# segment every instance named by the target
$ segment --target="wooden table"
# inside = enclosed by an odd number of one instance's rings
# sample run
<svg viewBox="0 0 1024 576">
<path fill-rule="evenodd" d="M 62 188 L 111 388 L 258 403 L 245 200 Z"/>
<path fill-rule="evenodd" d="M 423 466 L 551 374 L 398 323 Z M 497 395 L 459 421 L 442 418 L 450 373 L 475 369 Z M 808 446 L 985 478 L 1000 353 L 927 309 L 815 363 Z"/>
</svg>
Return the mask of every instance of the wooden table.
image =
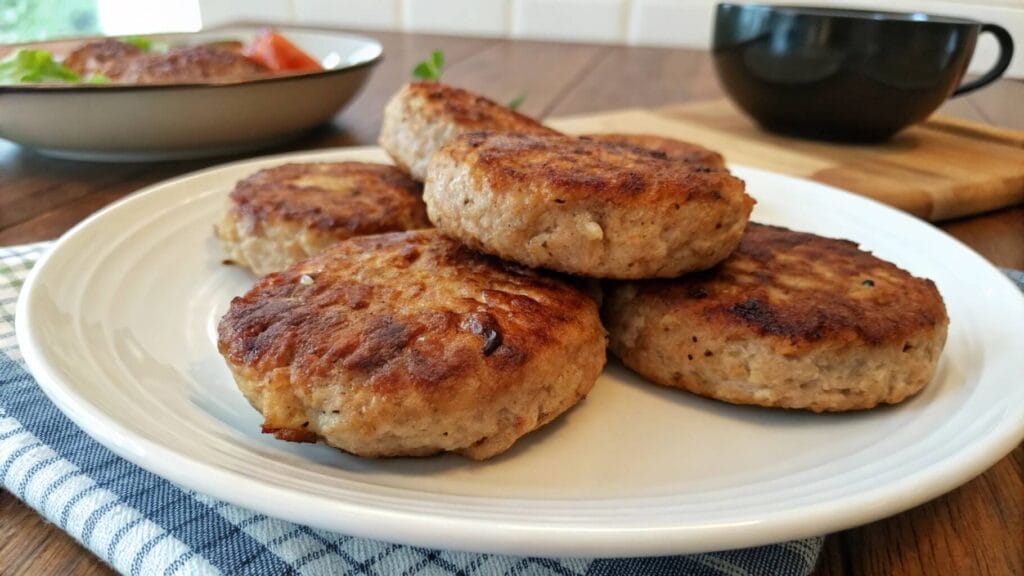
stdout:
<svg viewBox="0 0 1024 576">
<path fill-rule="evenodd" d="M 412 34 L 367 32 L 384 43 L 386 57 L 361 95 L 331 124 L 292 144 L 268 152 L 375 143 L 384 102 L 408 79 L 411 68 L 437 47 L 444 51 L 447 61 L 445 80 L 505 101 L 526 94 L 521 111 L 539 118 L 634 106 L 651 107 L 722 96 L 706 51 L 459 38 Z M 828 537 L 818 575 L 1024 574 L 1024 448 L 1019 447 L 983 475 L 951 493 L 903 514 Z M 221 159 L 151 164 L 91 164 L 47 159 L 0 140 L 0 246 L 52 239 L 97 209 L 150 183 L 225 161 Z M 0 574 L 110 574 L 110 569 L 7 492 L 0 490 Z M 984 215 L 941 224 L 941 228 L 965 242 L 997 265 L 1024 269 L 1024 207 L 1019 206 Z M 945 104 L 942 113 L 1005 127 L 1024 129 L 1024 82 L 1001 81 L 989 88 Z"/>
</svg>

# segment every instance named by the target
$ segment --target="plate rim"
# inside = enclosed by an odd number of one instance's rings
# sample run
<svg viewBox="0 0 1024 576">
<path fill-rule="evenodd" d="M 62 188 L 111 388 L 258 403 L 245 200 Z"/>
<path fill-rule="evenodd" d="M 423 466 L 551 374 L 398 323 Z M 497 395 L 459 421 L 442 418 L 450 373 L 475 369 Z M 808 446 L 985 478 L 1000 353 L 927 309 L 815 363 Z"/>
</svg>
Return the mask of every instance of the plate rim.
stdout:
<svg viewBox="0 0 1024 576">
<path fill-rule="evenodd" d="M 75 393 L 73 383 L 48 368 L 43 347 L 36 342 L 32 321 L 31 301 L 35 286 L 54 254 L 94 222 L 125 205 L 186 181 L 230 169 L 279 161 L 324 160 L 342 153 L 348 155 L 381 150 L 375 145 L 302 151 L 251 158 L 213 166 L 149 185 L 92 214 L 65 233 L 33 267 L 19 293 L 15 317 L 15 333 L 25 362 L 49 399 L 84 431 L 116 454 L 162 477 L 227 502 L 290 521 L 332 530 L 340 530 L 335 515 L 346 514 L 344 533 L 420 546 L 460 549 L 475 552 L 542 556 L 613 557 L 690 553 L 754 546 L 841 530 L 901 512 L 950 491 L 985 471 L 1024 439 L 1024 416 L 1017 421 L 1004 417 L 984 435 L 953 455 L 901 477 L 899 482 L 831 500 L 825 505 L 806 506 L 771 515 L 771 522 L 757 521 L 740 526 L 675 526 L 651 528 L 613 529 L 507 524 L 481 526 L 481 520 L 447 516 L 437 517 L 339 500 L 316 494 L 295 492 L 187 457 L 148 439 L 135 436 Z M 1018 290 L 1002 273 L 963 243 L 917 218 L 880 203 L 812 180 L 754 168 L 731 166 L 744 171 L 796 180 L 870 204 L 951 240 L 981 266 L 1002 280 L 1002 289 Z M 299 515 L 295 501 L 324 503 L 316 516 Z M 241 495 L 247 491 L 264 495 L 256 499 Z M 134 447 L 124 442 L 125 434 L 133 439 Z M 703 532 L 698 539 L 691 537 L 696 528 Z M 439 522 L 443 522 L 444 530 L 438 534 Z M 269 490 L 276 497 L 266 498 Z"/>
</svg>

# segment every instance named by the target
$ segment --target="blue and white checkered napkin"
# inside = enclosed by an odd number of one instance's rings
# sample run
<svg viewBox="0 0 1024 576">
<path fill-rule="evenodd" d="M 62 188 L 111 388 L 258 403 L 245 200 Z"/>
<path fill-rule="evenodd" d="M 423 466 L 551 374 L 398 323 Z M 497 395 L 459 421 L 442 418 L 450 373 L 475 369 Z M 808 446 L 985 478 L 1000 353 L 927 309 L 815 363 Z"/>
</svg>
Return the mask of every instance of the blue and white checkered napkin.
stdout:
<svg viewBox="0 0 1024 576">
<path fill-rule="evenodd" d="M 149 575 L 198 574 L 232 574 L 493 575 L 616 575 L 643 574 L 666 575 L 802 575 L 812 572 L 824 541 L 821 537 L 741 550 L 670 557 L 618 559 L 547 559 L 488 555 L 424 549 L 352 537 L 277 520 L 181 488 L 114 455 L 70 422 L 43 394 L 21 360 L 14 333 L 13 315 L 18 291 L 32 265 L 48 247 L 48 243 L 0 249 L 0 477 L 5 488 L 57 525 L 121 573 Z M 1014 278 L 1024 290 L 1024 274 Z"/>
</svg>

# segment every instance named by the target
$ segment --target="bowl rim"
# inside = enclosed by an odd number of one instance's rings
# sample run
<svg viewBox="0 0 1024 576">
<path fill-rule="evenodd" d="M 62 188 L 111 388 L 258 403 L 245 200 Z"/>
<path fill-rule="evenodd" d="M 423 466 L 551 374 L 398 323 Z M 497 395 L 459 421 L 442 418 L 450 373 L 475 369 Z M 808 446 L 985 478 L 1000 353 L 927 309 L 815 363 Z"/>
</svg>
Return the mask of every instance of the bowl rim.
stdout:
<svg viewBox="0 0 1024 576">
<path fill-rule="evenodd" d="M 367 60 L 334 68 L 294 73 L 276 73 L 268 76 L 228 82 L 197 82 L 175 83 L 127 84 L 40 83 L 0 84 L 0 94 L 10 93 L 61 94 L 80 92 L 131 92 L 135 91 L 196 89 L 211 90 L 261 84 L 284 82 L 300 79 L 317 78 L 346 73 L 375 65 L 383 60 L 384 52 L 382 43 L 371 37 L 353 33 L 285 25 L 249 25 L 241 24 L 220 26 L 191 32 L 175 32 L 144 35 L 148 38 L 173 40 L 193 36 L 197 34 L 251 30 L 255 32 L 269 28 L 286 34 L 290 32 L 330 34 L 361 42 L 375 49 L 376 54 Z M 57 42 L 86 42 L 111 38 L 106 36 L 64 38 L 4 45 L 16 49 L 48 45 Z"/>
<path fill-rule="evenodd" d="M 983 22 L 968 18 L 949 16 L 920 11 L 906 12 L 890 10 L 876 10 L 868 8 L 848 8 L 819 5 L 768 4 L 754 3 L 720 2 L 716 5 L 716 19 L 727 9 L 755 10 L 781 13 L 792 15 L 816 18 L 831 18 L 855 20 L 867 20 L 881 22 L 903 22 L 917 24 L 925 24 L 964 25 L 981 26 Z"/>
</svg>

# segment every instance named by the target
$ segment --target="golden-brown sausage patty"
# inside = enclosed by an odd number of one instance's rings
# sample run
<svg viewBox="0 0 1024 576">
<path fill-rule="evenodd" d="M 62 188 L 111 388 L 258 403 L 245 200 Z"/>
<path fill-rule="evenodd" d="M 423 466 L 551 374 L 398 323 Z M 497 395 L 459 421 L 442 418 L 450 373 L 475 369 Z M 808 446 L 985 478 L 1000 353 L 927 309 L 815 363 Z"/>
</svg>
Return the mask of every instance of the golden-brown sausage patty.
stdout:
<svg viewBox="0 0 1024 576">
<path fill-rule="evenodd" d="M 932 281 L 918 278 L 860 249 L 852 242 L 751 223 L 735 253 L 714 269 L 672 280 L 608 284 L 605 291 L 604 313 L 612 350 L 626 365 L 652 381 L 732 403 L 828 411 L 863 409 L 882 403 L 897 403 L 918 392 L 932 379 L 946 336 L 948 319 L 942 298 Z"/>
<path fill-rule="evenodd" d="M 612 146 L 632 146 L 664 153 L 669 158 L 700 166 L 705 166 L 717 169 L 725 169 L 725 162 L 723 156 L 719 153 L 697 144 L 654 135 L 640 134 L 602 133 L 581 136 L 581 138 L 605 143 Z"/>
<path fill-rule="evenodd" d="M 80 75 L 101 74 L 116 83 L 141 84 L 218 83 L 243 81 L 261 77 L 271 73 L 269 69 L 238 52 L 215 44 L 173 47 L 165 52 L 145 52 L 136 46 L 113 39 L 88 43 L 71 52 L 64 61 L 65 65 Z"/>
<path fill-rule="evenodd" d="M 479 254 L 432 230 L 352 238 L 281 273 L 265 276 L 246 295 L 234 299 L 218 328 L 218 345 L 244 395 L 265 417 L 263 429 L 285 440 L 321 441 L 360 456 L 418 456 L 450 450 L 475 459 L 486 459 L 508 449 L 519 437 L 557 417 L 588 394 L 605 364 L 605 340 L 595 301 L 562 281 Z"/>
<path fill-rule="evenodd" d="M 423 193 L 434 226 L 475 248 L 529 266 L 546 268 L 592 277 L 617 278 L 673 277 L 685 272 L 709 268 L 726 257 L 738 243 L 754 202 L 744 191 L 744 183 L 726 171 L 675 161 L 663 153 L 630 146 L 612 146 L 596 141 L 549 135 L 496 133 L 469 133 L 456 138 L 434 156 Z"/>
<path fill-rule="evenodd" d="M 339 241 L 356 236 L 431 227 L 422 200 L 421 186 L 394 166 L 359 162 L 294 163 L 263 170 L 239 182 L 230 194 L 228 210 L 216 229 L 228 258 L 260 275 L 281 270 L 302 259 L 316 254 Z"/>
<path fill-rule="evenodd" d="M 102 75 L 110 79 L 119 78 L 130 63 L 144 54 L 143 50 L 137 46 L 111 38 L 87 43 L 77 48 L 65 57 L 63 64 L 76 73 L 84 77 L 95 74 Z"/>
<path fill-rule="evenodd" d="M 429 162 L 436 151 L 459 134 L 483 130 L 549 134 L 558 133 L 526 116 L 484 97 L 462 89 L 434 82 L 414 82 L 403 87 L 385 107 L 379 142 L 399 166 L 420 182 L 424 180 Z"/>
</svg>

